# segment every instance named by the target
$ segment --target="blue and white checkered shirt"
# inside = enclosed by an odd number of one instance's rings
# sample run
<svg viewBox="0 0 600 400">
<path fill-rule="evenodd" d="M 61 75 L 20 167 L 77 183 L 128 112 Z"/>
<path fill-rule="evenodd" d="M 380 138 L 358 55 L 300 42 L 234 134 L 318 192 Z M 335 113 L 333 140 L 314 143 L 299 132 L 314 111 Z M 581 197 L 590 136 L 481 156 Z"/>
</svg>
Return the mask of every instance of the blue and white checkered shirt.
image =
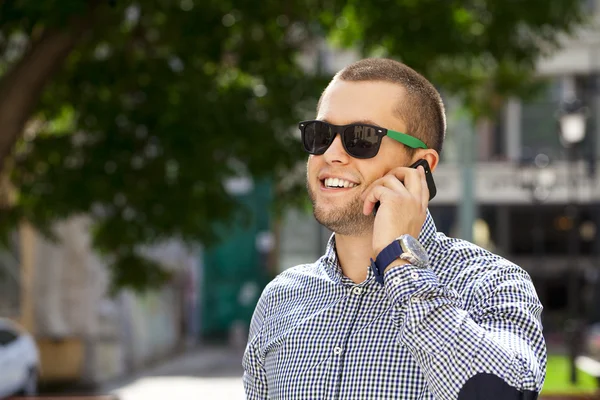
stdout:
<svg viewBox="0 0 600 400">
<path fill-rule="evenodd" d="M 529 275 L 518 266 L 466 241 L 450 238 L 437 231 L 429 212 L 419 239 L 427 251 L 431 262 L 429 270 L 408 265 L 391 268 L 386 273 L 383 287 L 376 282 L 370 268 L 365 282 L 356 284 L 341 273 L 335 249 L 335 235 L 331 236 L 325 255 L 313 264 L 300 265 L 283 272 L 266 287 L 258 303 L 251 323 L 249 339 L 243 361 L 245 391 L 249 399 L 500 399 L 535 399 L 545 378 L 546 350 L 540 317 L 542 309 Z"/>
</svg>

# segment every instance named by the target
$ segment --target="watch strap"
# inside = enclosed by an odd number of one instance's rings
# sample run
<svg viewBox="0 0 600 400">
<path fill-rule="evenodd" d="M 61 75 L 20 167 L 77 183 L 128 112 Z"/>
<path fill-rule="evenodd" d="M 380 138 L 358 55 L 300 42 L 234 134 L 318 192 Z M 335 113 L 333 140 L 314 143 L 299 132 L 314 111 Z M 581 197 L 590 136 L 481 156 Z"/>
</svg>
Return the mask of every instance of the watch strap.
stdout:
<svg viewBox="0 0 600 400">
<path fill-rule="evenodd" d="M 383 285 L 383 275 L 386 267 L 390 265 L 390 264 L 397 259 L 404 253 L 402 249 L 398 240 L 394 240 L 394 241 L 384 248 L 377 256 L 375 260 L 371 259 L 371 268 L 375 277 L 376 281 Z"/>
</svg>

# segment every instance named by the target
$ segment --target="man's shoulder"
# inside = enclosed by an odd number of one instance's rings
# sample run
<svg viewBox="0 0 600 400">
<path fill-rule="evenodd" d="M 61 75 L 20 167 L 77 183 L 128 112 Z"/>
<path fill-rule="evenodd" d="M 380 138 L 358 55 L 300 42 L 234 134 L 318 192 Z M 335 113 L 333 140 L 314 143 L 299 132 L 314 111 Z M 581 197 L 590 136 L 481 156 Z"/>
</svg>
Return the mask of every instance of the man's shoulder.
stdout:
<svg viewBox="0 0 600 400">
<path fill-rule="evenodd" d="M 520 267 L 514 263 L 500 255 L 473 243 L 463 239 L 448 237 L 440 233 L 432 245 L 432 259 L 439 263 L 451 266 L 455 266 L 459 269 L 478 266 L 486 266 L 490 269 L 503 268 L 515 268 L 520 269 Z"/>
<path fill-rule="evenodd" d="M 500 255 L 468 241 L 461 239 L 448 237 L 441 234 L 432 246 L 434 248 L 432 262 L 437 274 L 443 282 L 464 290 L 468 287 L 483 285 L 491 281 L 493 276 L 510 274 L 514 276 L 519 276 L 526 280 L 530 279 L 528 273 L 521 267 Z"/>
<path fill-rule="evenodd" d="M 323 264 L 318 261 L 312 263 L 300 264 L 286 269 L 278 274 L 266 287 L 262 296 L 268 296 L 277 295 L 286 292 L 298 292 L 302 291 L 306 293 L 310 286 L 315 285 L 320 281 L 329 280 L 328 275 Z"/>
</svg>

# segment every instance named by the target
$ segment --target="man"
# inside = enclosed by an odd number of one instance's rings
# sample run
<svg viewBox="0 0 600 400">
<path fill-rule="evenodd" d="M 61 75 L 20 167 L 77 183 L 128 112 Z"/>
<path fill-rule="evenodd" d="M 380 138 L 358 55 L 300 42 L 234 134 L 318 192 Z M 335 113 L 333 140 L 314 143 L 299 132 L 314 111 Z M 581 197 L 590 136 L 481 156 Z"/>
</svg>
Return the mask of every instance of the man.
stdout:
<svg viewBox="0 0 600 400">
<path fill-rule="evenodd" d="M 345 68 L 334 77 L 319 101 L 316 120 L 300 123 L 304 147 L 310 154 L 307 166 L 307 186 L 317 220 L 333 232 L 325 254 L 316 262 L 285 270 L 265 288 L 254 313 L 244 360 L 244 386 L 249 399 L 536 399 L 545 377 L 546 351 L 540 319 L 542 308 L 528 274 L 514 264 L 468 242 L 450 238 L 437 231 L 428 209 L 429 194 L 423 167 L 409 168 L 414 162 L 425 159 L 433 171 L 437 167 L 446 127 L 442 97 L 426 79 L 402 63 L 385 59 L 364 59 Z"/>
</svg>

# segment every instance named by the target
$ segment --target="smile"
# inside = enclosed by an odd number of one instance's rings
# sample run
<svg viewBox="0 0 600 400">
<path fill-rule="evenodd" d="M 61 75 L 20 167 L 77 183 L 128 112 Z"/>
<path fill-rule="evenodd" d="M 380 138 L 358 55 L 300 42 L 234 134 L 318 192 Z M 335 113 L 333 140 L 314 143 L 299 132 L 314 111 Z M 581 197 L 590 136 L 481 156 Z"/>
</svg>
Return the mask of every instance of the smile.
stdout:
<svg viewBox="0 0 600 400">
<path fill-rule="evenodd" d="M 342 189 L 353 188 L 357 186 L 358 186 L 358 184 L 339 178 L 327 178 L 322 180 L 321 179 L 321 183 L 322 187 L 329 189 Z"/>
</svg>

